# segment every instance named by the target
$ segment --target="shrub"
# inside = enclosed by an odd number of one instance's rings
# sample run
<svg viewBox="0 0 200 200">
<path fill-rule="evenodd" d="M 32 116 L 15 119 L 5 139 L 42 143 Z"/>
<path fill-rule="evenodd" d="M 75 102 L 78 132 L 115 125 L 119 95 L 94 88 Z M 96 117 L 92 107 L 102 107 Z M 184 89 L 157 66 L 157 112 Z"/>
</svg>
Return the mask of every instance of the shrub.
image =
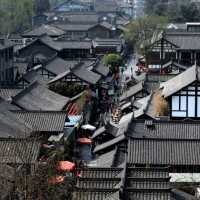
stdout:
<svg viewBox="0 0 200 200">
<path fill-rule="evenodd" d="M 71 84 L 69 85 L 66 83 L 54 83 L 56 84 L 51 84 L 49 87 L 49 89 L 61 95 L 68 97 L 70 97 L 70 98 L 75 96 L 82 92 L 85 88 L 84 86 L 77 84 L 73 83 L 75 84 Z"/>
<path fill-rule="evenodd" d="M 153 105 L 155 110 L 155 114 L 157 117 L 160 116 L 164 116 L 168 115 L 168 102 L 163 98 L 159 92 L 158 92 L 156 93 L 155 93 L 153 101 Z"/>
</svg>

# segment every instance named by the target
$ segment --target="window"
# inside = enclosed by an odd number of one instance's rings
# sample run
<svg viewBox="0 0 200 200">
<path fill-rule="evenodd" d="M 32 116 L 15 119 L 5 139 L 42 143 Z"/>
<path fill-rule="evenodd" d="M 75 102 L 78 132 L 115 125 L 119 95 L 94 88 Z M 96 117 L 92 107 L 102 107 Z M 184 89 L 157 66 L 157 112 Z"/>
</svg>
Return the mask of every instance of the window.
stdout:
<svg viewBox="0 0 200 200">
<path fill-rule="evenodd" d="M 190 86 L 184 89 L 175 95 L 172 96 L 171 103 L 171 116 L 174 117 L 200 117 L 200 86 L 192 85 L 194 86 Z"/>
<path fill-rule="evenodd" d="M 172 116 L 175 117 L 186 117 L 186 96 L 172 96 Z"/>
</svg>

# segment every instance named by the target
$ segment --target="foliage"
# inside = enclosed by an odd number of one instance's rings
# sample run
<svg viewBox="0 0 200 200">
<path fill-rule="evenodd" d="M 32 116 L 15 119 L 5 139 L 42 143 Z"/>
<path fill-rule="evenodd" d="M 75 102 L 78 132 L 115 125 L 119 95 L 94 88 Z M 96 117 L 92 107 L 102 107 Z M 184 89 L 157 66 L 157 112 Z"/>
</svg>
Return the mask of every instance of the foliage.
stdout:
<svg viewBox="0 0 200 200">
<path fill-rule="evenodd" d="M 0 0 L 0 21 L 1 25 L 0 30 L 1 33 L 8 34 L 14 32 L 21 31 L 30 27 L 31 25 L 33 13 L 33 1 L 27 0 Z"/>
<path fill-rule="evenodd" d="M 67 0 L 50 0 L 50 3 L 52 7 L 54 7 L 66 1 Z"/>
<path fill-rule="evenodd" d="M 61 83 L 57 82 L 59 83 L 51 84 L 49 87 L 49 89 L 64 96 L 69 97 L 73 97 L 77 95 L 82 92 L 85 88 L 84 86 L 77 84 L 70 84 L 70 85 L 66 83 Z"/>
<path fill-rule="evenodd" d="M 126 39 L 128 43 L 132 44 L 137 51 L 139 51 L 143 50 L 145 46 L 149 45 L 153 36 L 160 33 L 160 31 L 164 30 L 168 22 L 168 20 L 166 17 L 160 16 L 145 16 L 141 18 L 139 18 L 131 22 L 127 25 L 127 29 L 125 32 L 125 39 Z"/>
<path fill-rule="evenodd" d="M 155 109 L 155 113 L 156 117 L 162 116 L 166 116 L 168 113 L 168 104 L 166 100 L 161 96 L 159 92 L 155 93 L 155 94 L 153 98 L 153 104 Z"/>
<path fill-rule="evenodd" d="M 50 10 L 50 4 L 49 0 L 35 0 L 35 11 L 37 14 L 41 14 L 42 13 Z"/>
<path fill-rule="evenodd" d="M 177 0 L 171 1 L 168 3 L 162 2 L 159 0 L 148 0 L 147 2 L 146 0 L 145 12 L 149 15 L 155 14 L 154 15 L 164 16 L 168 17 L 170 21 L 175 22 L 190 22 L 199 21 L 200 19 L 199 9 L 196 4 L 192 2 L 189 0 Z"/>
<path fill-rule="evenodd" d="M 122 63 L 122 59 L 121 55 L 117 54 L 106 54 L 108 55 L 104 55 L 103 59 L 103 63 L 107 66 L 111 67 L 111 71 L 114 72 L 116 71 L 116 68 L 120 68 L 119 67 Z"/>
<path fill-rule="evenodd" d="M 199 21 L 200 19 L 199 9 L 197 7 L 195 3 L 191 3 L 187 5 L 182 5 L 180 8 L 181 11 L 182 21 L 188 22 L 186 21 L 192 22 Z"/>
</svg>

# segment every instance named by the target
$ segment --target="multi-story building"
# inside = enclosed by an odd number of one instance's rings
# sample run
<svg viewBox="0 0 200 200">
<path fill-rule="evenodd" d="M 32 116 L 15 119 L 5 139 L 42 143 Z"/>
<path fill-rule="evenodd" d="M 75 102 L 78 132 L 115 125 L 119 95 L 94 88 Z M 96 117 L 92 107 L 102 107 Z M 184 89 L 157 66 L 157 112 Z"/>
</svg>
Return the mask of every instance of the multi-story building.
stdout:
<svg viewBox="0 0 200 200">
<path fill-rule="evenodd" d="M 133 0 L 133 7 L 134 15 L 133 13 L 135 19 L 136 18 L 137 18 L 144 15 L 145 0 Z"/>
</svg>

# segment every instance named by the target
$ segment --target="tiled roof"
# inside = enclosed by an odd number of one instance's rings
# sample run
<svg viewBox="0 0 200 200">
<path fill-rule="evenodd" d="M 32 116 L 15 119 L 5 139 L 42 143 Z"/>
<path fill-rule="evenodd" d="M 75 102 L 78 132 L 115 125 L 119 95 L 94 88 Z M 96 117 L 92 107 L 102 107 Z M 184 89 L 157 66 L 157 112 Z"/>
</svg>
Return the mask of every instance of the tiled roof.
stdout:
<svg viewBox="0 0 200 200">
<path fill-rule="evenodd" d="M 64 40 L 66 41 L 55 41 L 55 46 L 57 46 L 61 48 L 62 49 L 83 49 L 90 50 L 92 47 L 92 42 L 90 40 L 86 41 L 88 40 L 77 41 L 73 40 L 75 41 L 68 40 L 70 41 Z"/>
<path fill-rule="evenodd" d="M 200 129 L 199 122 L 183 121 L 185 122 L 179 121 L 152 121 L 153 125 L 152 127 L 148 127 L 145 125 L 145 121 L 141 120 L 140 121 L 136 120 L 130 124 L 127 134 L 132 137 L 139 138 L 156 138 L 175 139 L 184 139 L 195 140 L 200 139 Z"/>
<path fill-rule="evenodd" d="M 94 66 L 93 71 L 101 75 L 106 77 L 108 75 L 109 71 L 109 67 L 106 66 L 102 63 L 100 62 L 98 63 Z"/>
<path fill-rule="evenodd" d="M 146 74 L 146 76 L 145 81 L 150 82 L 159 82 L 157 83 L 161 82 L 164 82 L 169 80 L 175 77 L 177 75 L 175 74 Z"/>
<path fill-rule="evenodd" d="M 29 137 L 33 131 L 32 127 L 26 123 L 22 120 L 18 119 L 13 113 L 8 110 L 8 108 L 13 108 L 6 105 L 9 103 L 4 103 L 3 101 L 0 105 L 0 138 L 22 138 Z"/>
<path fill-rule="evenodd" d="M 168 168 L 158 167 L 147 168 L 137 167 L 128 167 L 126 174 L 126 177 L 129 178 L 131 177 L 132 178 L 136 180 L 139 179 L 147 179 L 145 180 L 150 179 L 148 180 L 157 179 L 168 179 L 169 177 L 169 175 Z"/>
<path fill-rule="evenodd" d="M 90 195 L 93 195 L 92 199 L 96 199 L 115 200 L 119 200 L 119 189 L 122 187 L 123 181 L 122 181 L 125 175 L 125 171 L 124 168 L 108 168 L 100 167 L 102 168 L 97 167 L 99 168 L 89 168 L 81 170 L 80 175 L 81 176 L 77 178 L 75 193 L 73 194 L 77 195 L 82 194 L 82 197 L 77 198 L 90 199 Z M 98 193 L 101 192 L 101 193 L 98 199 L 94 193 Z M 88 196 L 87 192 L 94 192 Z M 106 194 L 108 195 L 104 196 L 104 192 L 108 193 Z M 86 196 L 84 195 L 87 194 Z"/>
<path fill-rule="evenodd" d="M 45 86 L 38 83 L 38 82 L 34 82 L 26 88 L 21 92 L 13 98 L 13 103 L 26 110 L 31 110 L 56 111 L 60 111 L 66 106 L 69 101 L 69 98 L 65 97 L 51 91 L 46 87 Z"/>
<path fill-rule="evenodd" d="M 128 149 L 128 163 L 135 164 L 143 164 L 148 165 L 146 164 L 165 165 L 191 165 L 195 166 L 196 165 L 200 165 L 200 140 L 179 140 L 173 139 L 175 140 L 163 139 L 138 139 L 134 138 L 129 140 Z"/>
<path fill-rule="evenodd" d="M 162 90 L 162 95 L 166 98 L 181 90 L 183 88 L 189 85 L 195 81 L 195 80 L 199 80 L 200 77 L 198 76 L 200 75 L 199 72 L 200 71 L 198 66 L 195 65 L 189 68 L 185 71 L 171 79 L 163 83 L 161 83 L 160 87 Z"/>
<path fill-rule="evenodd" d="M 119 124 L 114 124 L 111 122 L 107 123 L 105 126 L 101 127 L 95 131 L 93 135 L 92 136 L 93 139 L 99 139 L 97 138 L 103 134 L 106 135 L 110 135 L 116 138 L 117 137 L 124 134 L 127 130 L 130 122 L 131 122 L 133 114 L 134 113 L 129 113 L 123 116 L 122 117 L 119 122 Z"/>
<path fill-rule="evenodd" d="M 66 13 L 58 14 L 63 16 L 67 22 L 65 23 L 74 24 L 94 24 L 98 23 L 99 19 L 99 15 L 95 12 L 82 12 L 76 13 L 78 12 L 72 13 L 74 12 L 68 13 L 64 12 Z"/>
<path fill-rule="evenodd" d="M 0 89 L 0 97 L 4 99 L 5 100 L 10 100 L 11 98 L 11 97 L 15 96 L 24 89 L 16 89 L 8 88 L 6 89 Z"/>
<path fill-rule="evenodd" d="M 95 190 L 101 189 L 99 190 L 106 189 L 111 189 L 116 188 L 114 189 L 119 189 L 119 185 L 118 185 L 121 180 L 121 178 L 109 179 L 93 179 L 79 178 L 77 181 L 76 187 L 80 189 L 97 189 Z"/>
<path fill-rule="evenodd" d="M 62 24 L 54 25 L 57 27 L 65 31 L 88 31 L 90 28 L 95 26 L 95 24 L 89 24 L 75 23 L 71 24 L 67 23 L 69 24 Z"/>
<path fill-rule="evenodd" d="M 62 30 L 56 27 L 48 25 L 41 25 L 41 26 L 34 29 L 30 31 L 23 34 L 23 37 L 38 37 L 44 34 L 47 34 L 49 36 L 60 36 L 64 34 L 65 32 Z"/>
<path fill-rule="evenodd" d="M 9 164 L 34 164 L 37 160 L 39 155 L 40 147 L 40 142 L 34 140 L 8 139 L 1 139 L 0 142 L 0 150 L 1 148 L 0 157 L 0 163 Z"/>
<path fill-rule="evenodd" d="M 81 178 L 89 178 L 100 179 L 109 178 L 107 179 L 112 178 L 110 179 L 115 178 L 121 178 L 121 176 L 122 168 L 115 168 L 111 167 L 109 168 L 101 167 L 103 168 L 97 167 L 93 167 L 95 168 L 88 167 L 90 168 L 83 169 L 81 172 Z"/>
<path fill-rule="evenodd" d="M 145 80 L 144 82 L 144 86 L 147 91 L 150 92 L 154 91 L 160 87 L 160 83 L 165 82 L 175 77 L 177 75 L 175 74 L 161 74 L 163 75 L 157 74 L 146 74 Z"/>
<path fill-rule="evenodd" d="M 58 111 L 14 111 L 13 113 L 17 118 L 22 120 L 24 121 L 31 126 L 34 131 L 41 132 L 62 132 L 63 130 L 66 118 L 66 112 Z"/>
<path fill-rule="evenodd" d="M 115 47 L 117 50 L 117 52 L 120 52 L 122 48 L 122 41 L 118 39 L 100 39 L 98 38 L 92 41 L 92 43 L 94 48 L 101 47 Z"/>
<path fill-rule="evenodd" d="M 148 192 L 144 192 L 140 191 L 136 192 L 130 191 L 132 192 L 128 192 L 127 194 L 129 198 L 129 200 L 137 200 L 135 199 L 140 200 L 162 200 L 160 199 L 165 200 L 171 200 L 171 195 L 169 191 L 160 191 Z"/>
<path fill-rule="evenodd" d="M 115 149 L 103 154 L 98 156 L 99 157 L 95 157 L 97 158 L 89 164 L 91 164 L 95 167 L 112 167 L 114 163 L 115 158 L 117 150 L 117 148 L 115 148 Z"/>
<path fill-rule="evenodd" d="M 53 58 L 53 60 L 51 60 L 43 66 L 42 67 L 50 72 L 51 72 L 56 75 L 60 74 L 67 71 L 76 64 L 79 63 L 75 60 L 73 60 L 67 61 L 62 59 L 58 57 L 54 57 L 56 58 Z"/>
<path fill-rule="evenodd" d="M 199 44 L 200 34 L 198 33 L 194 33 L 186 31 L 184 32 L 177 32 L 173 31 L 175 32 L 167 32 L 165 36 L 166 39 L 180 48 L 180 49 L 185 50 L 199 50 L 200 48 L 200 42 Z"/>
<path fill-rule="evenodd" d="M 47 82 L 43 77 L 43 76 L 38 73 L 33 69 L 32 69 L 28 71 L 22 76 L 22 77 L 19 81 L 19 83 L 22 79 L 23 80 L 30 84 L 31 83 L 35 82 L 33 81 L 38 81 L 39 83 L 44 84 Z"/>
<path fill-rule="evenodd" d="M 155 118 L 154 108 L 152 100 L 153 98 L 153 94 L 151 94 L 138 100 L 134 102 L 134 106 L 139 109 L 135 110 L 134 111 L 134 118 L 136 119 L 144 116 L 150 118 Z"/>
<path fill-rule="evenodd" d="M 117 188 L 115 191 L 111 190 L 99 191 L 82 191 L 84 190 L 74 192 L 73 195 L 72 200 L 121 200 L 115 196 L 118 195 L 119 198 L 119 194 L 117 190 Z M 112 198 L 113 197 L 115 198 Z"/>
<path fill-rule="evenodd" d="M 140 82 L 135 85 L 131 87 L 120 96 L 119 100 L 122 101 L 123 101 L 132 97 L 143 90 L 143 83 L 142 81 Z"/>
<path fill-rule="evenodd" d="M 81 63 L 79 64 L 71 70 L 73 74 L 83 81 L 90 84 L 97 84 L 97 82 L 101 79 L 101 75 L 100 75 L 89 70 L 85 68 L 86 67 L 82 64 L 84 63 Z"/>
<path fill-rule="evenodd" d="M 118 144 L 119 143 L 125 140 L 126 138 L 124 134 L 121 135 L 117 137 L 102 144 L 97 145 L 94 150 L 94 151 L 92 152 L 97 153 L 101 151 L 111 147 Z"/>
<path fill-rule="evenodd" d="M 106 127 L 104 126 L 99 128 L 94 132 L 93 136 L 92 134 L 92 139 L 96 138 L 97 137 L 106 131 Z"/>
<path fill-rule="evenodd" d="M 148 181 L 144 180 L 135 180 L 131 178 L 127 178 L 126 189 L 129 190 L 133 190 L 131 191 L 136 190 L 134 191 L 139 190 L 169 190 L 170 188 L 170 186 L 168 182 L 164 182 L 160 180 L 152 180 Z"/>
<path fill-rule="evenodd" d="M 125 190 L 126 198 L 131 199 L 154 200 L 162 199 L 166 200 L 170 200 L 170 191 L 171 189 L 169 181 L 170 177 L 169 176 L 168 169 L 159 167 L 153 168 L 148 168 L 128 167 L 126 171 L 127 171 L 126 181 L 125 186 Z"/>
<path fill-rule="evenodd" d="M 94 79 L 96 79 L 98 74 L 97 74 L 93 72 L 88 69 L 90 67 L 94 64 L 94 60 L 89 60 L 89 59 L 87 60 L 81 60 L 81 62 L 77 60 L 69 61 L 70 60 L 66 61 L 69 64 L 70 68 L 70 69 L 63 72 L 59 74 L 49 82 L 49 84 L 52 83 L 56 82 L 63 79 L 64 77 L 68 75 L 72 72 L 77 70 L 77 77 L 80 78 L 81 76 L 80 74 L 79 76 L 79 70 L 76 68 L 81 68 L 84 73 L 82 73 L 82 78 L 81 80 L 85 81 L 87 83 L 90 83 L 84 80 L 86 79 L 86 74 L 92 76 L 91 78 L 87 77 L 87 78 L 90 82 L 92 81 L 93 83 Z M 74 69 L 75 68 L 77 69 Z M 56 72 L 56 69 L 55 70 Z"/>
</svg>

